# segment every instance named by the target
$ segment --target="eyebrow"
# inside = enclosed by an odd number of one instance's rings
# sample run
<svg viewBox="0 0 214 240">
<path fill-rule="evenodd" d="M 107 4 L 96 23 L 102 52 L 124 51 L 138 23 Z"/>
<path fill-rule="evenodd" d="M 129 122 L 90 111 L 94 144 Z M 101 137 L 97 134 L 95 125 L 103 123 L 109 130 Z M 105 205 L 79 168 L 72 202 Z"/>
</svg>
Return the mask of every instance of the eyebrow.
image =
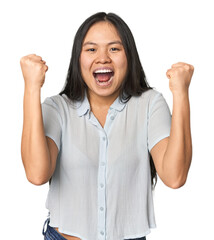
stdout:
<svg viewBox="0 0 214 240">
<path fill-rule="evenodd" d="M 106 45 L 118 44 L 123 45 L 121 41 L 112 41 L 114 42 L 110 42 Z M 85 43 L 84 42 L 83 46 L 88 45 L 97 45 L 99 44 L 89 41 Z"/>
</svg>

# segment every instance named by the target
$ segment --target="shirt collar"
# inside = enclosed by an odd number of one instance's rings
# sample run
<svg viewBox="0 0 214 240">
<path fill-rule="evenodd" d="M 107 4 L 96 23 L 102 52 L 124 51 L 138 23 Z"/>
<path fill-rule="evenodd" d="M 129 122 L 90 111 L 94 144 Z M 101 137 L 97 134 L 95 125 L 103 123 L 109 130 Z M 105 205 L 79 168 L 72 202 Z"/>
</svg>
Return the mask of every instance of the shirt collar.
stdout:
<svg viewBox="0 0 214 240">
<path fill-rule="evenodd" d="M 80 117 L 84 115 L 89 111 L 90 111 L 90 106 L 87 96 L 86 92 L 85 95 L 85 96 L 83 101 L 78 102 L 77 111 L 79 117 L 80 115 Z"/>
<path fill-rule="evenodd" d="M 110 107 L 110 109 L 114 109 L 118 111 L 122 111 L 124 108 L 126 104 L 127 103 L 125 103 L 121 101 L 120 100 L 118 96 L 115 101 L 114 101 Z"/>
<path fill-rule="evenodd" d="M 84 115 L 88 112 L 90 112 L 90 106 L 87 95 L 85 92 L 85 96 L 83 101 L 78 102 L 76 106 L 77 106 L 77 111 L 79 117 L 80 115 L 80 117 Z M 127 103 L 125 103 L 121 101 L 120 102 L 119 95 L 115 100 L 110 107 L 110 109 L 114 109 L 118 111 L 122 111 L 124 108 L 126 104 Z"/>
</svg>

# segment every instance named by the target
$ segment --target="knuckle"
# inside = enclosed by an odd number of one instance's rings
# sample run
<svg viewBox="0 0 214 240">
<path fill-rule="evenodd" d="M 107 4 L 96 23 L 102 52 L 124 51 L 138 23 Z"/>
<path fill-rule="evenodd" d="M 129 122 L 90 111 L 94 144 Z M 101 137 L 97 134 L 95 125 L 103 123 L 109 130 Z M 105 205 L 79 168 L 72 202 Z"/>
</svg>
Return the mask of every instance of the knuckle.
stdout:
<svg viewBox="0 0 214 240">
<path fill-rule="evenodd" d="M 24 57 L 21 57 L 20 59 L 20 63 L 23 63 L 24 59 Z"/>
<path fill-rule="evenodd" d="M 174 69 L 174 72 L 173 73 L 177 76 L 179 74 L 181 74 L 179 73 L 183 71 L 183 69 L 179 67 L 179 68 Z"/>
<path fill-rule="evenodd" d="M 26 64 L 28 61 L 28 56 L 23 56 L 22 58 L 21 56 L 20 63 L 21 64 Z"/>
<path fill-rule="evenodd" d="M 190 70 L 190 66 L 186 64 L 185 63 L 184 67 L 186 70 Z"/>
<path fill-rule="evenodd" d="M 42 60 L 42 57 L 41 56 L 37 56 L 37 59 Z"/>
<path fill-rule="evenodd" d="M 36 64 L 38 68 L 38 69 L 42 70 L 43 69 L 43 65 L 38 63 L 36 63 Z"/>
<path fill-rule="evenodd" d="M 26 65 L 27 64 L 31 64 L 33 61 L 32 62 L 31 58 L 27 57 L 25 60 Z"/>
</svg>

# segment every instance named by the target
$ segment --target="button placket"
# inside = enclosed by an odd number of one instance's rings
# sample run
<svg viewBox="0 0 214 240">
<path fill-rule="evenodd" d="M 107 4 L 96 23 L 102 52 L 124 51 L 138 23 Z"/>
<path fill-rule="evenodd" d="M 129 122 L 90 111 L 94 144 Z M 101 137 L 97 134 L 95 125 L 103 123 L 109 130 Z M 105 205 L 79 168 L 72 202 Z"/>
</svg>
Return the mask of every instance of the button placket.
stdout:
<svg viewBox="0 0 214 240">
<path fill-rule="evenodd" d="M 106 133 L 104 130 L 105 129 L 100 129 L 100 148 L 99 163 L 98 182 L 99 183 L 98 192 L 98 236 L 99 234 L 98 239 L 100 239 L 105 240 L 106 238 L 106 210 L 105 212 L 106 206 L 106 190 L 105 186 L 106 182 L 106 157 L 108 141 Z"/>
<path fill-rule="evenodd" d="M 99 159 L 99 163 L 98 182 L 99 186 L 98 187 L 98 239 L 102 240 L 106 240 L 106 181 L 107 161 L 108 136 L 108 133 L 112 124 L 113 124 L 116 115 L 116 111 L 111 109 L 108 113 L 107 117 L 106 118 L 106 122 L 104 128 L 99 128 L 100 138 L 100 146 L 99 153 L 100 151 Z"/>
</svg>

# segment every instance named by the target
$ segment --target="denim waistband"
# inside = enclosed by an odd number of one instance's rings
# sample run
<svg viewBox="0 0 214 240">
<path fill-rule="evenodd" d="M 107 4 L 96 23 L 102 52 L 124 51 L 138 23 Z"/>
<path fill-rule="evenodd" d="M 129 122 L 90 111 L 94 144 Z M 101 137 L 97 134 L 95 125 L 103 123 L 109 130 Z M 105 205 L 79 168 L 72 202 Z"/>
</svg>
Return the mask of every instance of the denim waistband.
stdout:
<svg viewBox="0 0 214 240">
<path fill-rule="evenodd" d="M 56 231 L 53 227 L 49 226 L 50 218 L 48 217 L 45 222 L 43 226 L 42 234 L 44 235 L 44 240 L 66 240 L 63 236 Z M 143 238 L 127 239 L 123 239 L 126 240 L 146 240 L 146 237 L 141 237 Z"/>
<path fill-rule="evenodd" d="M 49 226 L 50 218 L 48 218 L 45 222 L 43 228 L 42 233 L 44 236 L 44 240 L 68 240 L 66 239 L 53 228 L 54 227 Z"/>
</svg>

